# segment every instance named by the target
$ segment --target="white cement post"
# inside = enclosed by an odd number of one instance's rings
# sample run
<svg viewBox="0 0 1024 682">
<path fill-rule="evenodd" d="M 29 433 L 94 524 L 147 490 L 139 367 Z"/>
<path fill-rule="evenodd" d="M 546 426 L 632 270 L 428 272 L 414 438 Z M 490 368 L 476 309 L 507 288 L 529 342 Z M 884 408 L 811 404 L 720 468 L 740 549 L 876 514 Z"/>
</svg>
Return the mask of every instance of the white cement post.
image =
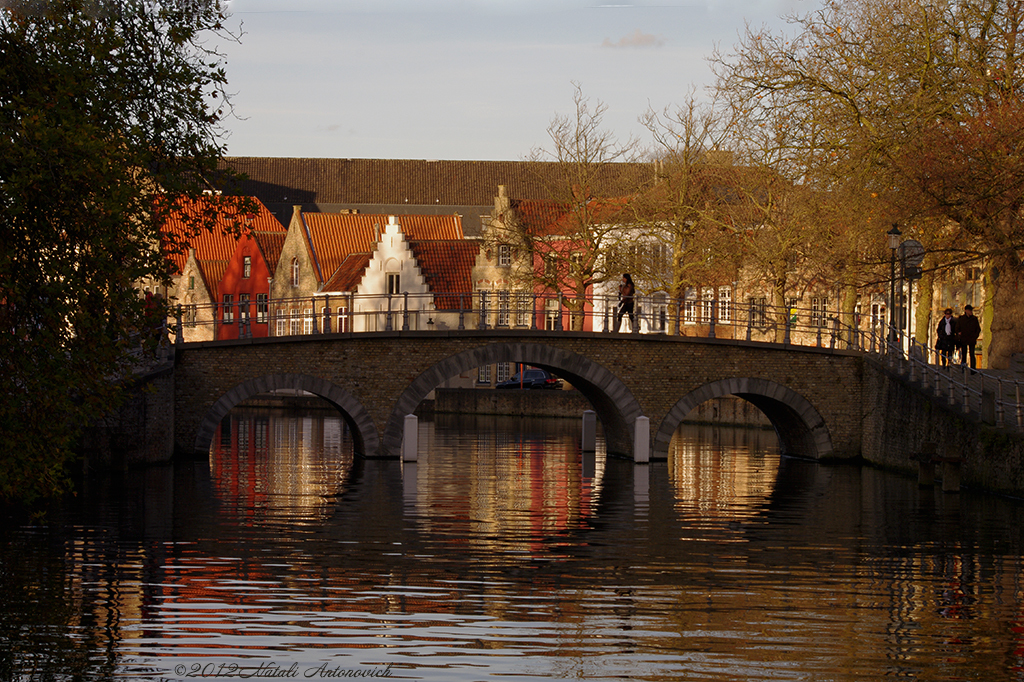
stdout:
<svg viewBox="0 0 1024 682">
<path fill-rule="evenodd" d="M 649 418 L 643 416 L 636 418 L 633 454 L 634 463 L 648 463 L 650 458 L 650 429 Z"/>
<path fill-rule="evenodd" d="M 596 413 L 591 410 L 586 410 L 583 414 L 582 437 L 581 448 L 583 452 L 594 452 L 596 449 Z"/>
<path fill-rule="evenodd" d="M 412 414 L 407 414 L 404 419 L 404 425 L 402 449 L 402 455 L 403 461 L 409 462 L 413 462 L 417 461 L 418 451 L 418 417 Z"/>
</svg>

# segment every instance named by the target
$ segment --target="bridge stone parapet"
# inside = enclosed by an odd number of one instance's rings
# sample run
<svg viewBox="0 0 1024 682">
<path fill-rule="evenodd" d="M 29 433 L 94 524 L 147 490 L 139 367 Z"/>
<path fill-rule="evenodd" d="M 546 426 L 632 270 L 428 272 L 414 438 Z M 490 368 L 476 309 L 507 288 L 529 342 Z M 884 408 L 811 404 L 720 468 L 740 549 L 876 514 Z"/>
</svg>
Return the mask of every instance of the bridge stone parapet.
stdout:
<svg viewBox="0 0 1024 682">
<path fill-rule="evenodd" d="M 493 362 L 520 362 L 548 369 L 565 378 L 587 398 L 603 425 L 610 452 L 630 456 L 637 417 L 648 417 L 652 431 L 652 458 L 666 458 L 671 434 L 694 405 L 721 395 L 739 395 L 761 408 L 775 426 L 785 453 L 821 459 L 860 456 L 864 407 L 864 354 L 848 351 L 723 339 L 529 330 L 468 330 L 464 331 L 410 331 L 282 337 L 183 344 L 176 353 L 175 442 L 177 450 L 205 452 L 220 420 L 238 402 L 275 388 L 295 388 L 313 392 L 336 405 L 352 429 L 357 450 L 367 457 L 398 457 L 404 419 L 429 392 L 451 376 Z"/>
</svg>

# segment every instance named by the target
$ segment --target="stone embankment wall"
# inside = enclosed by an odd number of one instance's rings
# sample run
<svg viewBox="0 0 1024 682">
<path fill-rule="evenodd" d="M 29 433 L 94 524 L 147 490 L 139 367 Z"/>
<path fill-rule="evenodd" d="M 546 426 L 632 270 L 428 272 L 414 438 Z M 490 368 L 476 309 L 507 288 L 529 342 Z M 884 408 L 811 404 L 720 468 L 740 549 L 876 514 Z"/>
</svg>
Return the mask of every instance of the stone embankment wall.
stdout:
<svg viewBox="0 0 1024 682">
<path fill-rule="evenodd" d="M 864 393 L 865 399 L 862 457 L 871 464 L 916 475 L 918 466 L 917 457 L 928 449 L 928 443 L 934 443 L 936 457 L 962 459 L 960 478 L 964 486 L 1017 496 L 1024 495 L 1024 434 L 1008 429 L 995 429 L 992 414 L 963 413 L 959 405 L 950 406 L 946 400 L 936 397 L 933 392 L 901 379 L 894 380 L 885 368 L 875 363 L 865 363 Z M 1008 419 L 1015 420 L 1015 415 L 1007 415 Z"/>
<path fill-rule="evenodd" d="M 470 389 L 436 389 L 432 410 L 439 413 L 529 416 L 579 418 L 585 410 L 593 409 L 588 400 L 578 391 Z M 771 424 L 761 411 L 745 400 L 732 397 L 721 397 L 702 403 L 687 417 L 686 422 L 771 428 Z"/>
<path fill-rule="evenodd" d="M 171 362 L 138 376 L 127 389 L 125 399 L 120 408 L 86 431 L 80 447 L 86 470 L 165 462 L 172 458 L 174 451 L 174 368 Z"/>
</svg>

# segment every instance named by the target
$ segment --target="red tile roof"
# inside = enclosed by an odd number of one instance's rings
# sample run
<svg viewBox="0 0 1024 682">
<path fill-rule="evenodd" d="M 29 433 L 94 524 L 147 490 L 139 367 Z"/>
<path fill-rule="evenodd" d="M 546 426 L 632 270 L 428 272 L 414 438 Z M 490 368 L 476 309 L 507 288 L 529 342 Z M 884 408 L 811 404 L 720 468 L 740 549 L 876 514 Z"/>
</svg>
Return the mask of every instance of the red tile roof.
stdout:
<svg viewBox="0 0 1024 682">
<path fill-rule="evenodd" d="M 256 231 L 253 236 L 267 265 L 269 271 L 273 273 L 276 269 L 283 247 L 288 232 L 280 231 Z"/>
<path fill-rule="evenodd" d="M 434 294 L 472 292 L 471 272 L 480 248 L 479 242 L 462 240 L 410 240 L 410 246 L 419 266 L 430 289 Z M 435 307 L 440 310 L 451 310 L 460 308 L 458 297 L 452 296 L 435 296 Z"/>
<path fill-rule="evenodd" d="M 362 278 L 371 257 L 369 253 L 351 254 L 344 260 L 321 290 L 327 292 L 350 292 L 355 290 Z"/>
<path fill-rule="evenodd" d="M 187 247 L 195 250 L 197 260 L 230 260 L 234 252 L 237 241 L 237 237 L 229 232 L 234 217 L 225 213 L 219 213 L 212 230 L 203 230 L 190 237 L 186 237 L 192 230 L 186 220 L 186 216 L 196 216 L 203 209 L 198 202 L 185 203 L 184 209 L 171 215 L 164 224 L 163 230 L 177 239 L 183 239 L 187 246 L 184 252 L 166 250 L 166 256 L 173 265 L 174 275 L 180 274 L 188 257 Z M 284 234 L 286 229 L 257 198 L 258 212 L 245 220 L 252 230 L 265 232 L 278 232 Z M 208 285 L 213 286 L 219 279 L 207 281 Z"/>
<path fill-rule="evenodd" d="M 352 254 L 372 252 L 376 243 L 388 224 L 388 216 L 372 214 L 337 214 L 305 212 L 300 215 L 307 229 L 318 271 L 318 278 L 322 282 L 333 277 L 345 260 Z M 460 240 L 464 237 L 461 225 L 461 217 L 453 215 L 403 215 L 396 218 L 407 240 L 424 239 L 443 239 Z"/>
</svg>

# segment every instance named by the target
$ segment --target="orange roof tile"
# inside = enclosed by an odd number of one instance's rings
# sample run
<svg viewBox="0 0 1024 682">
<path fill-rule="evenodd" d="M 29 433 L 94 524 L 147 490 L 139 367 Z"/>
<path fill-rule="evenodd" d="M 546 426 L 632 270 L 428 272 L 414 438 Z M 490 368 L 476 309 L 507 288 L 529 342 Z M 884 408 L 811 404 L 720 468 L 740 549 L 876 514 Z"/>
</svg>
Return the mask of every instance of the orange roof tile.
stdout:
<svg viewBox="0 0 1024 682">
<path fill-rule="evenodd" d="M 350 254 L 342 263 L 323 287 L 321 291 L 330 292 L 350 292 L 355 290 L 362 278 L 364 272 L 370 261 L 370 253 L 360 253 L 358 254 Z"/>
<path fill-rule="evenodd" d="M 220 213 L 212 230 L 203 230 L 190 237 L 184 237 L 193 231 L 185 219 L 185 215 L 197 215 L 201 209 L 198 202 L 185 203 L 184 211 L 174 213 L 164 222 L 163 231 L 178 239 L 183 239 L 196 253 L 197 260 L 231 260 L 238 239 L 228 231 L 233 221 L 233 216 Z M 252 230 L 267 232 L 275 232 L 286 233 L 286 229 L 259 200 L 255 199 L 258 206 L 258 212 L 245 220 Z M 179 274 L 183 269 L 189 253 L 166 250 L 166 256 L 173 265 L 175 274 Z M 215 286 L 218 280 L 208 280 L 208 286 Z"/>
<path fill-rule="evenodd" d="M 472 291 L 471 272 L 480 248 L 479 242 L 463 240 L 410 240 L 410 246 L 427 283 L 434 294 L 454 293 L 468 293 Z M 435 307 L 440 310 L 453 310 L 459 308 L 458 296 L 435 296 Z"/>
<path fill-rule="evenodd" d="M 388 222 L 388 216 L 376 214 L 350 214 L 302 213 L 301 217 L 307 229 L 320 282 L 332 277 L 351 254 L 370 253 Z M 461 225 L 461 217 L 454 215 L 400 215 L 397 220 L 406 239 L 447 239 L 460 240 L 464 237 Z"/>
</svg>

